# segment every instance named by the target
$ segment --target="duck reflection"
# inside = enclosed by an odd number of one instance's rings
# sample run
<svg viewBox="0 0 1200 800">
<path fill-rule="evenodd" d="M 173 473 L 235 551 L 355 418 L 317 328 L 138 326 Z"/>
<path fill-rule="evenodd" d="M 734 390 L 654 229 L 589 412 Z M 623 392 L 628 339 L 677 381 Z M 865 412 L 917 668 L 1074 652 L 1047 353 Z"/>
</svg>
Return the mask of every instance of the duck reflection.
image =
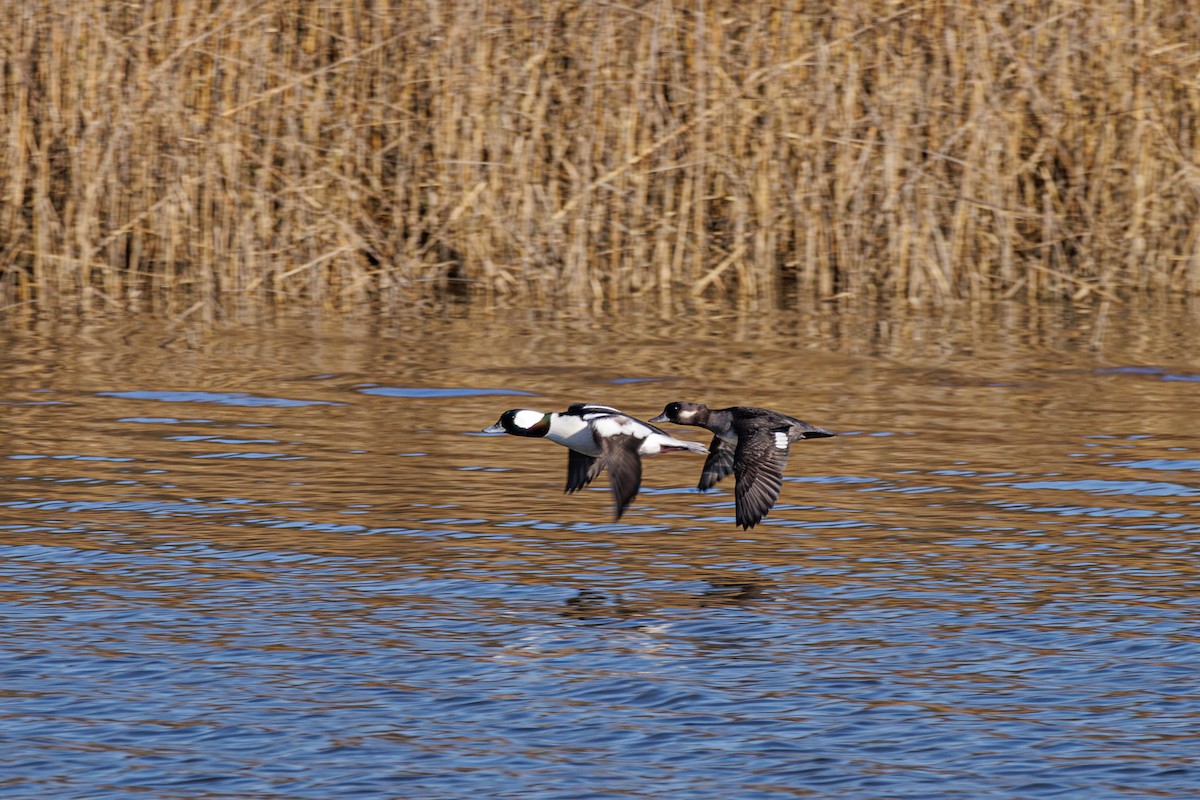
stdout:
<svg viewBox="0 0 1200 800">
<path fill-rule="evenodd" d="M 669 598 L 657 603 L 647 599 L 630 601 L 617 592 L 608 593 L 594 588 L 579 589 L 576 594 L 565 601 L 563 616 L 584 620 L 607 619 L 626 619 L 660 613 L 665 608 L 707 608 L 736 606 L 755 602 L 765 597 L 768 591 L 767 581 L 741 579 L 734 581 L 706 581 L 704 588 L 697 592 L 673 594 Z"/>
</svg>

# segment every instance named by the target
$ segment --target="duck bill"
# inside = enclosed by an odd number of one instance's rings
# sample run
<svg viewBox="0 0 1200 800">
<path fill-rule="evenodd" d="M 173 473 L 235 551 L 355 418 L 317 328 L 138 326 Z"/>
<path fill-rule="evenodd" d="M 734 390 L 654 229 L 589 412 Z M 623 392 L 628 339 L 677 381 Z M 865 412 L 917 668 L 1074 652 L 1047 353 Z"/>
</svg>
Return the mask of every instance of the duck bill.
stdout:
<svg viewBox="0 0 1200 800">
<path fill-rule="evenodd" d="M 482 433 L 496 434 L 501 433 L 505 433 L 505 430 L 499 422 L 497 422 L 481 430 Z"/>
<path fill-rule="evenodd" d="M 665 422 L 669 421 L 665 413 L 654 417 L 648 420 L 650 422 Z"/>
</svg>

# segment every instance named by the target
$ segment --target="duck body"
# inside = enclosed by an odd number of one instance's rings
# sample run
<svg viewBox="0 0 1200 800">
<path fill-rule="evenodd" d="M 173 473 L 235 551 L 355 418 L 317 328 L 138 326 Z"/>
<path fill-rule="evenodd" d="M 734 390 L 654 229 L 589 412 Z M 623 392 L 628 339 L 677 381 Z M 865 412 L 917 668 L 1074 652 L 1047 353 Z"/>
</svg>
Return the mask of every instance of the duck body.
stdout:
<svg viewBox="0 0 1200 800">
<path fill-rule="evenodd" d="M 702 427 L 714 434 L 698 486 L 699 490 L 706 491 L 732 472 L 735 476 L 735 522 L 744 529 L 753 528 L 774 507 L 782 488 L 782 473 L 787 464 L 791 443 L 804 439 L 836 436 L 833 432 L 770 409 L 742 406 L 713 410 L 702 404 L 672 401 L 650 422 L 669 421 L 678 424 Z"/>
<path fill-rule="evenodd" d="M 603 470 L 608 471 L 616 503 L 615 519 L 619 519 L 638 493 L 642 472 L 641 457 L 676 451 L 709 452 L 703 445 L 675 438 L 659 428 L 636 419 L 610 406 L 587 403 L 569 405 L 566 412 L 542 412 L 529 409 L 514 409 L 504 412 L 496 423 L 484 429 L 484 433 L 506 433 L 519 436 L 546 438 L 569 449 L 565 493 L 573 493 L 585 487 Z"/>
</svg>

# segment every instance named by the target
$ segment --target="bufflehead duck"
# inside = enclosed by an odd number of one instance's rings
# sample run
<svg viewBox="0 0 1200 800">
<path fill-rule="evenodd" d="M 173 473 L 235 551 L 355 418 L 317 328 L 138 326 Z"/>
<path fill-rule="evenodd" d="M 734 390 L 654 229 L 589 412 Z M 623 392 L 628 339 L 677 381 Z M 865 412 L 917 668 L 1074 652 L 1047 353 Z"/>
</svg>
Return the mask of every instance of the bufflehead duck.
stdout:
<svg viewBox="0 0 1200 800">
<path fill-rule="evenodd" d="M 585 487 L 604 469 L 608 470 L 616 504 L 615 519 L 619 520 L 639 491 L 642 471 L 641 457 L 676 451 L 709 452 L 702 444 L 677 439 L 658 428 L 629 416 L 612 407 L 587 403 L 570 405 L 566 412 L 544 412 L 527 409 L 514 409 L 504 412 L 496 423 L 484 429 L 483 433 L 506 433 L 518 436 L 543 437 L 569 448 L 568 470 L 564 493 L 573 493 Z"/>
<path fill-rule="evenodd" d="M 790 443 L 804 439 L 836 436 L 835 433 L 769 409 L 741 406 L 712 410 L 700 403 L 671 402 L 651 422 L 667 421 L 706 428 L 714 434 L 697 488 L 704 492 L 733 471 L 735 475 L 735 497 L 736 523 L 744 529 L 753 528 L 774 506 L 782 489 L 782 473 L 787 464 Z"/>
</svg>

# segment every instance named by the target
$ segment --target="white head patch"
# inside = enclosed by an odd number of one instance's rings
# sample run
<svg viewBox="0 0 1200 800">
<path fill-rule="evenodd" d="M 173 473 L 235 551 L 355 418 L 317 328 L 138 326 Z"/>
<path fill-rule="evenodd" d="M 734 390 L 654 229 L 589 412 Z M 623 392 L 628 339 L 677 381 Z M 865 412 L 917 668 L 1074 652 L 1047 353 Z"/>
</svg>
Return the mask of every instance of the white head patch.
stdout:
<svg viewBox="0 0 1200 800">
<path fill-rule="evenodd" d="M 789 440 L 787 432 L 777 431 L 774 434 L 774 444 L 777 449 L 786 450 L 789 446 Z"/>
<path fill-rule="evenodd" d="M 529 429 L 540 423 L 544 419 L 544 414 L 530 409 L 523 409 L 516 412 L 513 417 L 514 424 L 522 429 Z"/>
</svg>

